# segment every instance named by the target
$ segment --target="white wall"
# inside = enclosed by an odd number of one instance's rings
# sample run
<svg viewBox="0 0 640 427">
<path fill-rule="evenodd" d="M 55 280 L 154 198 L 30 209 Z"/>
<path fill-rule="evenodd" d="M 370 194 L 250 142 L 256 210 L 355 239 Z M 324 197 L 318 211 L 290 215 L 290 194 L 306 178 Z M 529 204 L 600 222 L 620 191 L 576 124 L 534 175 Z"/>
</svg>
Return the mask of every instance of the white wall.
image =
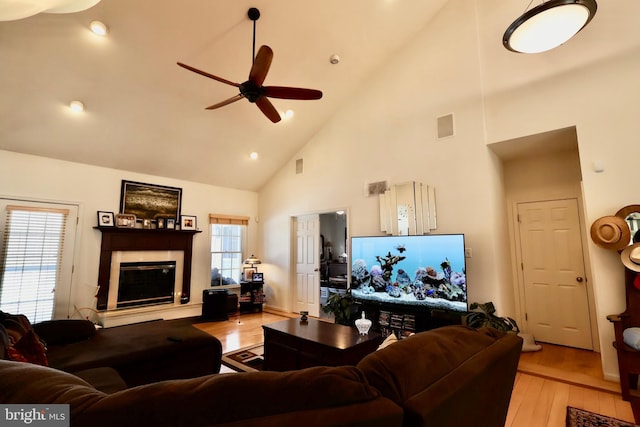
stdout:
<svg viewBox="0 0 640 427">
<path fill-rule="evenodd" d="M 208 213 L 245 215 L 251 217 L 248 236 L 248 251 L 257 246 L 257 227 L 255 222 L 258 198 L 257 193 L 223 188 L 172 179 L 86 165 L 4 151 L 0 151 L 0 196 L 75 203 L 80 206 L 78 234 L 74 260 L 75 268 L 72 287 L 72 305 L 95 308 L 94 295 L 97 283 L 101 236 L 101 232 L 92 228 L 97 225 L 96 211 L 101 210 L 119 212 L 121 179 L 182 188 L 182 214 L 197 215 L 199 229 L 204 231 L 194 236 L 191 285 L 191 298 L 192 312 L 199 314 L 199 307 L 202 300 L 202 290 L 210 286 L 210 267 L 208 221 Z"/>
<path fill-rule="evenodd" d="M 474 301 L 493 301 L 505 315 L 513 312 L 513 291 L 510 280 L 508 263 L 500 262 L 508 255 L 507 232 L 501 228 L 505 218 L 503 196 L 497 191 L 501 186 L 500 172 L 485 145 L 484 138 L 479 57 L 465 53 L 477 51 L 474 9 L 455 1 L 406 48 L 402 50 L 364 84 L 359 92 L 260 192 L 262 255 L 270 265 L 267 299 L 269 304 L 281 309 L 291 309 L 290 217 L 302 213 L 327 211 L 337 206 L 347 206 L 349 210 L 349 228 L 351 235 L 379 235 L 378 197 L 366 198 L 363 194 L 364 183 L 386 179 L 391 184 L 414 180 L 436 186 L 438 233 L 465 233 L 467 246 L 473 248 L 473 256 L 467 263 L 470 299 Z M 454 112 L 457 135 L 443 140 L 436 139 L 436 117 Z M 295 161 L 298 157 L 304 159 L 304 173 L 295 175 Z M 450 22 L 456 20 L 462 24 L 451 27 Z M 329 168 L 340 173 L 325 174 Z"/>
<path fill-rule="evenodd" d="M 638 101 L 640 94 L 637 76 L 640 64 L 640 31 L 629 25 L 627 16 L 602 13 L 593 23 L 594 33 L 588 43 L 577 39 L 547 54 L 524 55 L 507 52 L 500 43 L 502 35 L 485 23 L 502 15 L 506 26 L 523 11 L 520 5 L 507 5 L 501 0 L 451 0 L 435 19 L 403 49 L 363 83 L 359 91 L 260 192 L 262 255 L 269 265 L 269 303 L 283 309 L 291 308 L 290 216 L 303 213 L 324 211 L 336 206 L 348 206 L 351 235 L 379 234 L 377 199 L 362 197 L 363 183 L 387 178 L 391 184 L 411 180 L 422 181 L 437 187 L 439 233 L 463 232 L 474 256 L 468 263 L 470 301 L 495 301 L 499 315 L 513 316 L 515 295 L 509 266 L 510 260 L 505 198 L 500 159 L 486 151 L 487 144 L 572 126 L 577 128 L 587 228 L 597 217 L 615 213 L 620 207 L 638 202 L 636 161 L 640 156 L 640 126 Z M 605 316 L 624 310 L 623 270 L 616 253 L 603 250 L 588 242 L 604 372 L 609 379 L 617 377 L 617 363 L 612 345 L 613 331 Z M 597 34 L 597 19 L 618 19 L 634 32 L 631 47 L 621 48 L 618 36 Z M 434 136 L 436 116 L 455 113 L 456 136 L 438 142 Z M 628 0 L 600 6 L 604 9 L 638 7 Z M 295 175 L 295 158 L 304 158 L 304 174 Z M 593 161 L 603 161 L 606 171 L 597 175 L 592 171 Z M 576 64 L 569 60 L 579 54 L 583 61 Z M 589 49 L 609 42 L 607 49 Z M 342 173 L 325 174 L 327 167 Z"/>
</svg>

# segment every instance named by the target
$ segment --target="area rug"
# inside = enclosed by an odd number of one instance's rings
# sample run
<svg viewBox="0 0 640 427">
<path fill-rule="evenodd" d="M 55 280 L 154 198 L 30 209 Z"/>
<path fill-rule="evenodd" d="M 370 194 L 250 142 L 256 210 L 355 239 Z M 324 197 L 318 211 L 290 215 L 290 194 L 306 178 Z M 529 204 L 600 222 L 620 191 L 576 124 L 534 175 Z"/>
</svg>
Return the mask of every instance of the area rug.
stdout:
<svg viewBox="0 0 640 427">
<path fill-rule="evenodd" d="M 624 421 L 587 411 L 569 406 L 567 406 L 566 426 L 569 427 L 638 427 L 637 425 Z"/>
<path fill-rule="evenodd" d="M 264 349 L 263 344 L 258 344 L 239 349 L 234 351 L 223 354 L 221 362 L 226 366 L 238 372 L 250 372 L 261 371 L 263 368 L 264 358 L 263 360 Z"/>
</svg>

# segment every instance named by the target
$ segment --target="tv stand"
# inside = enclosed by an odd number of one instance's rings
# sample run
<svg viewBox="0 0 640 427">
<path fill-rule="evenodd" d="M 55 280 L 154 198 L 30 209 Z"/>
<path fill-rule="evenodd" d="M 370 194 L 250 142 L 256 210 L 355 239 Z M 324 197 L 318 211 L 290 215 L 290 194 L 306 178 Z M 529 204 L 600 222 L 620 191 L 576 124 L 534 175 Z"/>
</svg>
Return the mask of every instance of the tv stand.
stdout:
<svg viewBox="0 0 640 427">
<path fill-rule="evenodd" d="M 379 332 L 384 336 L 388 336 L 391 332 L 395 332 L 398 337 L 406 336 L 413 332 L 420 332 L 450 325 L 458 325 L 463 323 L 463 318 L 466 313 L 419 307 L 361 300 L 356 300 L 360 308 L 359 311 L 364 311 L 368 319 L 373 320 L 372 329 Z"/>
</svg>

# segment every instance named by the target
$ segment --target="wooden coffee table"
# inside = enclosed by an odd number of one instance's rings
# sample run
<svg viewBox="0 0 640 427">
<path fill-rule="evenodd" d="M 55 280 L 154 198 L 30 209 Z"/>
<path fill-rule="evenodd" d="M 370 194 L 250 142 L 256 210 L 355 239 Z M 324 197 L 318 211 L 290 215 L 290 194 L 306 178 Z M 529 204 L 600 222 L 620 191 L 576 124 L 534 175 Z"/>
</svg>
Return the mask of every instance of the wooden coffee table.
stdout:
<svg viewBox="0 0 640 427">
<path fill-rule="evenodd" d="M 360 335 L 356 328 L 310 319 L 303 321 L 299 318 L 294 318 L 263 325 L 264 335 L 264 369 L 274 371 L 295 370 L 315 366 L 328 366 L 355 365 L 364 357 L 377 349 L 382 340 L 379 333 L 371 332 L 367 335 Z"/>
</svg>

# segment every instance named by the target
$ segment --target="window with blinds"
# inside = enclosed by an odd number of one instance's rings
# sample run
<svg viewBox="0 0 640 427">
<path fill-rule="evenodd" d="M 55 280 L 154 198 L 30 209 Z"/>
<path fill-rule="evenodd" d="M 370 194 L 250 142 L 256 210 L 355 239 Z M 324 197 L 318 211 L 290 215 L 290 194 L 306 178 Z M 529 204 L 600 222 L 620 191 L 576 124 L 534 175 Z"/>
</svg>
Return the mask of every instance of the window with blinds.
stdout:
<svg viewBox="0 0 640 427">
<path fill-rule="evenodd" d="M 26 315 L 32 323 L 52 319 L 54 311 L 55 293 L 60 273 L 64 243 L 65 232 L 69 210 L 14 206 L 8 205 L 6 213 L 0 258 L 1 262 L 0 289 L 0 310 L 12 313 L 18 313 Z"/>
<path fill-rule="evenodd" d="M 249 217 L 210 214 L 209 218 L 211 238 L 211 285 L 239 283 L 241 278 L 243 261 L 243 251 L 247 225 Z"/>
</svg>

